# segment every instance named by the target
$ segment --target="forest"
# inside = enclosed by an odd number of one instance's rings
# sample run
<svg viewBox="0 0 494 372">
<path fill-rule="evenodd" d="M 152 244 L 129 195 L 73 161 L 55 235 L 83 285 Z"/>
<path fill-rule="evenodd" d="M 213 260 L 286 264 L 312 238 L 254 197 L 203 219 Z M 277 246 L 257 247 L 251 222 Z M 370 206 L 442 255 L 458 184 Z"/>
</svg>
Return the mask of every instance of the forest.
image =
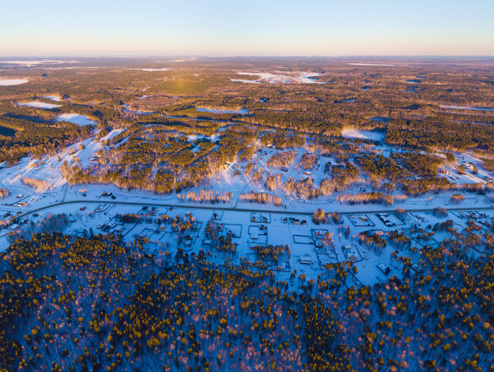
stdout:
<svg viewBox="0 0 494 372">
<path fill-rule="evenodd" d="M 5 161 L 9 164 L 13 164 L 27 155 L 40 156 L 47 154 L 55 154 L 60 151 L 68 145 L 81 140 L 87 138 L 93 133 L 89 126 L 83 127 L 70 123 L 41 123 L 34 121 L 34 118 L 22 118 L 0 115 L 0 128 L 9 128 L 9 132 L 2 130 L 2 134 L 0 134 L 0 163 Z"/>
<path fill-rule="evenodd" d="M 157 122 L 163 123 L 168 127 L 175 126 L 177 130 L 207 132 L 219 125 L 230 123 L 267 129 L 277 132 L 288 130 L 296 135 L 278 144 L 276 133 L 264 136 L 261 143 L 279 148 L 301 146 L 300 135 L 339 136 L 344 128 L 384 131 L 384 142 L 396 146 L 434 150 L 464 150 L 468 148 L 492 149 L 494 111 L 474 109 L 476 107 L 489 108 L 494 99 L 492 76 L 489 66 L 481 63 L 470 65 L 419 62 L 413 66 L 401 61 L 393 61 L 399 68 L 379 67 L 369 68 L 352 66 L 336 59 L 327 58 L 319 60 L 301 60 L 212 59 L 205 61 L 187 61 L 179 65 L 172 64 L 168 71 L 148 72 L 135 68 L 136 64 L 149 63 L 145 60 L 105 60 L 105 64 L 89 59 L 81 63 L 77 72 L 61 69 L 42 74 L 40 69 L 14 68 L 8 65 L 3 66 L 5 77 L 23 75 L 30 80 L 26 85 L 0 87 L 0 139 L 3 151 L 0 160 L 15 162 L 27 154 L 44 154 L 88 135 L 88 128 L 80 128 L 68 122 L 53 122 L 57 114 L 74 113 L 85 115 L 97 121 L 100 130 Z M 319 73 L 318 84 L 243 84 L 230 81 L 239 69 L 249 70 L 278 68 L 279 62 L 284 64 L 282 71 L 288 74 L 301 68 Z M 48 103 L 47 95 L 59 96 L 62 100 L 58 108 L 47 110 L 18 106 L 17 103 L 30 99 Z M 241 108 L 247 110 L 248 114 L 221 113 L 222 110 L 237 110 Z M 215 112 L 198 111 L 197 108 L 221 110 Z"/>
<path fill-rule="evenodd" d="M 290 291 L 286 282 L 278 282 L 271 270 L 247 263 L 218 265 L 208 261 L 206 252 L 189 255 L 179 250 L 160 262 L 143 250 L 145 242 L 139 241 L 125 245 L 114 235 L 98 235 L 81 238 L 72 238 L 59 234 L 37 233 L 28 239 L 19 237 L 1 257 L 3 262 L 0 274 L 0 341 L 2 370 L 46 371 L 153 370 L 251 371 L 258 369 L 273 371 L 398 371 L 492 371 L 492 357 L 494 313 L 492 300 L 493 258 L 491 251 L 480 257 L 471 255 L 472 250 L 480 241 L 474 222 L 461 232 L 446 223 L 433 228 L 448 231 L 450 237 L 435 248 L 413 249 L 397 231 L 389 237 L 398 249 L 393 259 L 402 267 L 404 278 L 391 277 L 388 282 L 359 288 L 345 285 L 348 274 L 341 265 L 329 265 L 317 281 L 307 281 L 300 275 L 298 279 L 299 291 Z M 277 261 L 280 254 L 290 254 L 287 246 L 267 246 L 256 253 Z M 411 261 L 400 258 L 408 253 L 419 255 L 424 274 L 410 270 Z M 366 235 L 365 243 L 378 249 L 385 241 L 376 235 Z"/>
<path fill-rule="evenodd" d="M 478 195 L 484 206 L 492 202 L 494 159 L 494 85 L 492 67 L 483 58 L 464 64 L 464 60 L 390 59 L 391 66 L 358 66 L 340 58 L 199 58 L 180 61 L 127 58 L 82 59 L 76 68 L 28 68 L 0 63 L 3 77 L 28 79 L 26 84 L 0 87 L 0 165 L 9 177 L 0 189 L 0 198 L 24 207 L 2 217 L 3 240 L 11 245 L 0 254 L 0 371 L 211 371 L 494 372 L 493 346 L 494 340 L 494 219 L 485 217 L 483 226 L 469 217 L 447 220 L 451 213 Z M 219 234 L 223 224 L 215 219 L 206 220 L 204 250 L 184 251 L 201 225 L 191 214 L 141 214 L 126 210 L 114 216 L 117 223 L 171 229 L 177 248 L 150 243 L 150 238 L 138 238 L 144 230 L 133 229 L 126 241 L 121 235 L 95 233 L 93 229 L 54 234 L 75 221 L 96 217 L 107 224 L 107 212 L 82 206 L 72 215 L 28 216 L 30 206 L 91 197 L 89 185 L 114 185 L 121 190 L 98 191 L 98 202 L 128 200 L 137 190 L 148 191 L 147 200 L 155 198 L 179 208 L 215 209 L 302 210 L 321 228 L 301 237 L 315 245 L 316 232 L 329 246 L 345 238 L 386 264 L 376 284 L 363 286 L 357 279 L 358 268 L 351 259 L 323 264 L 317 255 L 317 279 L 288 267 L 301 257 L 294 241 L 249 243 L 247 259 L 236 254 L 241 250 L 234 230 Z M 443 221 L 394 230 L 360 227 L 351 235 L 346 211 L 356 204 L 379 204 L 405 218 L 403 206 L 411 197 L 422 196 L 423 203 L 443 196 L 447 208 L 436 202 L 427 216 Z M 239 71 L 270 73 L 293 77 L 289 84 L 260 82 L 252 85 L 237 80 Z M 97 124 L 81 125 L 59 119 L 61 114 L 82 114 Z M 314 83 L 299 83 L 293 76 L 306 71 L 318 75 Z M 53 104 L 54 108 L 24 106 L 30 102 Z M 51 171 L 36 168 L 50 156 Z M 290 274 L 289 281 L 278 280 L 283 270 Z M 393 249 L 389 259 L 383 260 L 385 249 Z M 288 219 L 279 231 L 292 227 Z"/>
</svg>

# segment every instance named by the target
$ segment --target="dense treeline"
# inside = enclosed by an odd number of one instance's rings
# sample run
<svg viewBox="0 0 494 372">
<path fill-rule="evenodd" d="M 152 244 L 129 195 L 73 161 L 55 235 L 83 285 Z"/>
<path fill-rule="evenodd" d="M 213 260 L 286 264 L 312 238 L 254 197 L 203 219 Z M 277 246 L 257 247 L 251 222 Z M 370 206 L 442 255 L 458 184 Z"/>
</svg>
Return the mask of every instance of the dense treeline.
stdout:
<svg viewBox="0 0 494 372">
<path fill-rule="evenodd" d="M 220 266 L 206 262 L 203 251 L 197 256 L 189 256 L 178 250 L 168 269 L 158 266 L 151 256 L 142 253 L 142 245 L 137 242 L 132 247 L 123 247 L 117 237 L 101 236 L 71 240 L 59 234 L 38 235 L 31 240 L 18 240 L 8 251 L 9 270 L 3 273 L 0 282 L 0 344 L 2 348 L 0 367 L 10 370 L 49 370 L 56 371 L 145 369 L 173 371 L 183 367 L 187 370 L 219 371 L 264 369 L 301 371 L 308 369 L 308 363 L 318 360 L 322 345 L 312 347 L 307 352 L 305 329 L 315 329 L 311 325 L 315 320 L 312 308 L 330 317 L 331 311 L 318 300 L 309 299 L 299 302 L 296 293 L 288 292 L 284 284 L 275 282 L 272 272 L 261 269 L 252 269 L 246 262 L 236 266 L 227 264 Z M 329 333 L 338 333 L 337 326 L 327 323 Z M 335 349 L 327 359 L 338 358 L 342 352 Z M 340 336 L 332 340 L 339 343 Z"/>
<path fill-rule="evenodd" d="M 485 146 L 491 148 L 494 146 L 494 127 L 469 123 L 457 123 L 450 120 L 439 120 L 435 118 L 426 118 L 419 120 L 391 120 L 388 126 L 388 130 L 386 136 L 386 142 L 393 145 L 446 150 L 464 150 L 469 147 Z"/>
<path fill-rule="evenodd" d="M 0 367 L 9 370 L 120 370 L 129 369 L 174 371 L 186 365 L 189 370 L 220 371 L 278 370 L 369 371 L 492 371 L 493 326 L 494 322 L 492 284 L 494 277 L 492 249 L 493 235 L 471 220 L 462 231 L 457 231 L 450 222 L 412 232 L 414 239 L 441 231 L 448 236 L 435 248 L 416 249 L 402 232 L 396 231 L 387 236 L 373 232 L 362 233 L 358 238 L 377 253 L 389 242 L 397 248 L 389 262 L 402 272 L 402 280 L 395 276 L 375 286 L 345 286 L 352 271 L 351 265 L 330 264 L 316 282 L 299 275 L 297 292 L 290 292 L 286 282 L 276 282 L 272 272 L 242 260 L 239 265 L 209 263 L 204 252 L 190 256 L 181 250 L 159 261 L 145 253 L 145 242 L 139 241 L 124 246 L 118 238 L 110 235 L 75 239 L 59 234 L 37 234 L 28 240 L 18 238 L 2 257 L 0 281 Z M 287 246 L 257 247 L 260 258 L 275 265 L 291 255 Z M 412 271 L 410 255 L 420 263 Z M 481 248 L 486 251 L 482 256 L 471 253 Z"/>
<path fill-rule="evenodd" d="M 92 133 L 91 127 L 87 126 L 81 127 L 75 124 L 63 122 L 64 123 L 56 123 L 38 122 L 11 117 L 4 115 L 0 117 L 0 126 L 14 130 L 16 133 L 9 136 L 0 135 L 0 162 L 6 161 L 11 164 L 30 154 L 34 156 L 41 156 L 47 154 L 54 154 L 61 149 L 75 142 L 89 137 Z"/>
</svg>

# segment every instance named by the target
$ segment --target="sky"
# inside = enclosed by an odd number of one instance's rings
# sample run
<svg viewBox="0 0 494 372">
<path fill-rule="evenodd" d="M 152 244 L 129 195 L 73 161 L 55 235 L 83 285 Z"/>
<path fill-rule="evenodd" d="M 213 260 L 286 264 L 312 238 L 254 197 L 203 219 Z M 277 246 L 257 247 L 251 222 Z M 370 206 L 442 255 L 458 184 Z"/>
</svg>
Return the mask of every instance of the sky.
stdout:
<svg viewBox="0 0 494 372">
<path fill-rule="evenodd" d="M 494 0 L 337 0 L 246 0 L 131 0 L 25 0 L 21 1 L 0 1 L 0 56 L 144 55 L 265 56 L 300 56 L 405 55 L 494 56 Z"/>
</svg>

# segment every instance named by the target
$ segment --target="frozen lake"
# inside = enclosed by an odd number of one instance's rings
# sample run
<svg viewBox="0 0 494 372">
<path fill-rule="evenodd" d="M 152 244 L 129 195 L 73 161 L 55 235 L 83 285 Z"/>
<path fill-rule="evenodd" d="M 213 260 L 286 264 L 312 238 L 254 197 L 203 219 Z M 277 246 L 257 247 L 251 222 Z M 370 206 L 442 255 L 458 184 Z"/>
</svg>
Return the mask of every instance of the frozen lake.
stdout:
<svg viewBox="0 0 494 372">
<path fill-rule="evenodd" d="M 76 114 L 60 114 L 62 115 L 58 115 L 56 121 L 65 121 L 69 122 L 82 126 L 88 125 L 97 124 L 97 121 L 90 120 L 87 116 Z"/>
<path fill-rule="evenodd" d="M 494 111 L 494 108 L 482 107 L 471 107 L 453 106 L 445 106 L 441 105 L 440 108 L 450 109 L 463 110 L 485 111 Z"/>
<path fill-rule="evenodd" d="M 24 79 L 1 79 L 0 82 L 0 86 L 10 86 L 23 84 L 28 82 L 28 80 Z"/>
<path fill-rule="evenodd" d="M 34 101 L 30 102 L 21 103 L 17 104 L 20 106 L 24 106 L 38 108 L 47 109 L 51 109 L 61 107 L 61 105 L 52 104 L 41 102 Z"/>
</svg>

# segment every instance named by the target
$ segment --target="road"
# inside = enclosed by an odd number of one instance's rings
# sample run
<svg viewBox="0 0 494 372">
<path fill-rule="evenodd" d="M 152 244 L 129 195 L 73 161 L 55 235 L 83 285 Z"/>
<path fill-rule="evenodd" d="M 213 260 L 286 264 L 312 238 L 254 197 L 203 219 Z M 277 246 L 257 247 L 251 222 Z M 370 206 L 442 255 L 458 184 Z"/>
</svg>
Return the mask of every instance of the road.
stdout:
<svg viewBox="0 0 494 372">
<path fill-rule="evenodd" d="M 196 209 L 247 212 L 261 212 L 274 214 L 287 215 L 311 216 L 313 212 L 307 212 L 284 210 L 275 210 L 261 209 L 254 207 L 250 208 L 224 207 L 214 204 L 204 205 L 182 204 L 153 203 L 145 202 L 131 202 L 108 200 L 92 200 L 80 199 L 82 200 L 64 201 L 49 205 L 26 212 L 18 217 L 21 218 L 32 214 L 59 206 L 74 204 L 109 204 L 116 205 L 147 206 L 156 207 Z M 372 210 L 356 210 L 342 212 L 338 212 L 342 215 L 362 214 L 371 213 L 391 213 L 396 212 L 392 209 Z M 466 207 L 454 207 L 444 208 L 448 211 L 466 211 L 470 210 L 481 211 L 494 211 L 494 207 L 474 207 L 470 208 Z M 417 209 L 406 209 L 406 212 L 420 213 L 427 212 L 432 212 L 437 208 L 419 208 Z M 326 213 L 330 213 L 332 211 L 326 211 Z"/>
</svg>

